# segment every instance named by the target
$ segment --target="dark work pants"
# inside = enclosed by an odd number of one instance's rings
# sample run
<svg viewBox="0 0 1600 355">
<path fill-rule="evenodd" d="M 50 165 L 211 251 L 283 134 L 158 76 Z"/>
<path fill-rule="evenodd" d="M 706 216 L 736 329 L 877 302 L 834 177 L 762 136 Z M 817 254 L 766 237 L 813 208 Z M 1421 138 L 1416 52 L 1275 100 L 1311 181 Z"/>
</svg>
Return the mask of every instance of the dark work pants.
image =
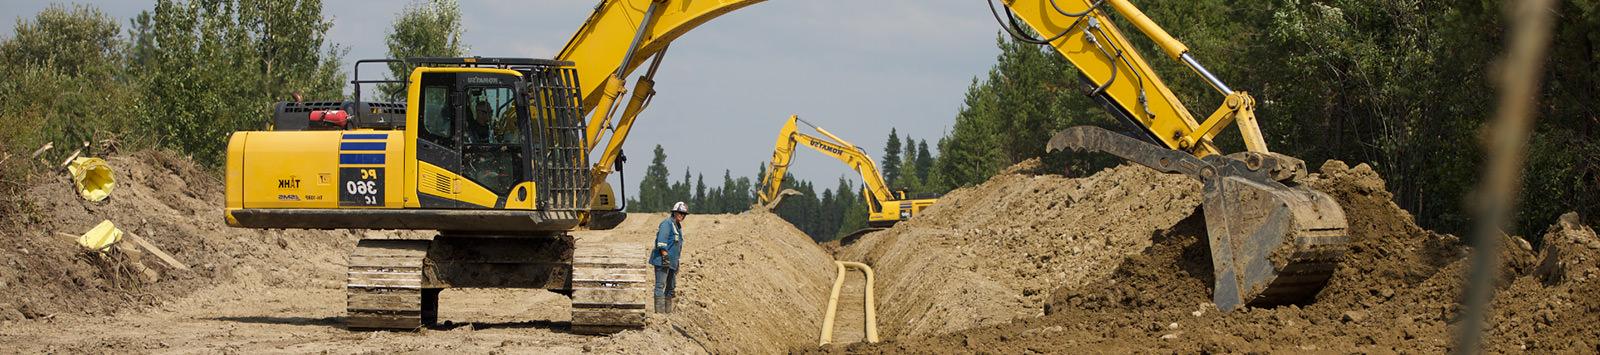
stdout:
<svg viewBox="0 0 1600 355">
<path fill-rule="evenodd" d="M 675 289 L 678 270 L 666 267 L 658 267 L 655 267 L 655 278 L 654 297 L 659 298 L 670 298 L 675 296 Z"/>
</svg>

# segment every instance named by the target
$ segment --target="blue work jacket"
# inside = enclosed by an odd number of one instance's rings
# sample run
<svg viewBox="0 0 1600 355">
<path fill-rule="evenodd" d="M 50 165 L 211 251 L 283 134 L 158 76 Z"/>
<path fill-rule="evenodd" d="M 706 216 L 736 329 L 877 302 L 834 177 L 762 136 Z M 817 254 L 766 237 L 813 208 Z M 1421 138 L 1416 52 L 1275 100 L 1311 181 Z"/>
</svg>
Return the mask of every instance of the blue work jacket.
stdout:
<svg viewBox="0 0 1600 355">
<path fill-rule="evenodd" d="M 670 215 L 660 223 L 653 247 L 651 250 L 649 261 L 651 265 L 659 267 L 667 267 L 673 269 L 678 269 L 683 240 L 683 234 L 680 226 L 674 222 Z M 660 251 L 665 249 L 667 253 L 664 261 Z"/>
</svg>

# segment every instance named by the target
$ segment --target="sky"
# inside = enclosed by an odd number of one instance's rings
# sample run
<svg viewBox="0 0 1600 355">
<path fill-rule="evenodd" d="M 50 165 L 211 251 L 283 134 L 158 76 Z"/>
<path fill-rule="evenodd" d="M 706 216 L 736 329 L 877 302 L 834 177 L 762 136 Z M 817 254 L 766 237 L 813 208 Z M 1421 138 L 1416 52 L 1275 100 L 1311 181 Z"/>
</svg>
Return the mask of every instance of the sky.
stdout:
<svg viewBox="0 0 1600 355">
<path fill-rule="evenodd" d="M 709 186 L 720 186 L 723 171 L 754 178 L 759 166 L 769 160 L 778 129 L 792 113 L 864 148 L 875 159 L 880 159 L 890 128 L 919 140 L 926 139 L 933 150 L 952 124 L 971 80 L 986 74 L 998 52 L 994 42 L 999 31 L 983 1 L 929 0 L 780 0 L 760 3 L 726 14 L 700 26 L 673 42 L 656 77 L 656 96 L 636 124 L 625 144 L 627 191 L 635 191 L 656 145 L 664 146 L 673 181 L 681 180 L 685 167 L 705 175 Z M 469 55 L 487 56 L 552 58 L 598 3 L 594 0 L 460 0 Z M 326 39 L 349 50 L 346 61 L 385 57 L 384 34 L 407 1 L 326 1 L 323 12 L 335 22 Z M 859 177 L 842 164 L 818 152 L 799 151 L 790 172 L 823 188 L 835 187 L 841 175 L 859 184 Z M 27 19 L 50 4 L 71 2 L 40 0 L 8 0 L 0 5 L 1 37 L 10 37 L 18 18 Z M 104 1 L 88 3 L 125 22 L 154 4 L 148 1 Z"/>
</svg>

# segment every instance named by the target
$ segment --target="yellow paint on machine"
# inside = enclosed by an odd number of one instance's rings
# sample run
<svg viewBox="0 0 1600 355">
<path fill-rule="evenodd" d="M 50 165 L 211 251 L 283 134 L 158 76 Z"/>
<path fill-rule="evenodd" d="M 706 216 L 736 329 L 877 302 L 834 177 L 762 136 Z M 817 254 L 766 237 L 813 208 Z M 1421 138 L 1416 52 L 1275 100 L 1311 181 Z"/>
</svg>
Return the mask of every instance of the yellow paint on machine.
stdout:
<svg viewBox="0 0 1600 355">
<path fill-rule="evenodd" d="M 340 168 L 365 168 L 372 172 L 383 171 L 380 177 L 382 203 L 371 206 L 344 206 L 374 208 L 400 208 L 405 200 L 403 193 L 412 189 L 404 188 L 404 168 L 399 158 L 405 146 L 402 134 L 398 131 L 295 131 L 291 132 L 238 132 L 229 141 L 227 204 L 230 209 L 253 208 L 310 208 L 314 209 L 341 208 L 341 189 L 349 188 L 347 181 L 341 181 Z M 341 143 L 351 141 L 382 143 L 384 150 L 363 152 L 369 154 L 381 154 L 386 157 L 380 164 L 341 164 L 340 157 L 351 152 L 341 152 Z M 357 140 L 345 140 L 345 134 L 379 137 Z M 248 161 L 244 152 L 249 152 Z"/>
</svg>

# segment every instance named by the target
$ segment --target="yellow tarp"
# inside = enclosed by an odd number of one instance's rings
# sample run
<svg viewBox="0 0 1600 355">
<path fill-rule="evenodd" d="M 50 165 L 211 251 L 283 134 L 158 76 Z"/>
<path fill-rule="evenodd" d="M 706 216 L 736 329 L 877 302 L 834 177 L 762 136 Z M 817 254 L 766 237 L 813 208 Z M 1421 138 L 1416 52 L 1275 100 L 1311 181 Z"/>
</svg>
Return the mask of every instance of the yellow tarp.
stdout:
<svg viewBox="0 0 1600 355">
<path fill-rule="evenodd" d="M 109 196 L 115 186 L 115 181 L 111 167 L 101 158 L 78 158 L 69 164 L 68 169 L 72 176 L 74 183 L 80 194 L 84 199 L 95 202 L 103 201 Z"/>
<path fill-rule="evenodd" d="M 102 251 L 120 241 L 124 231 L 117 229 L 111 221 L 105 220 L 89 231 L 78 238 L 78 243 L 85 248 L 97 251 Z"/>
</svg>

